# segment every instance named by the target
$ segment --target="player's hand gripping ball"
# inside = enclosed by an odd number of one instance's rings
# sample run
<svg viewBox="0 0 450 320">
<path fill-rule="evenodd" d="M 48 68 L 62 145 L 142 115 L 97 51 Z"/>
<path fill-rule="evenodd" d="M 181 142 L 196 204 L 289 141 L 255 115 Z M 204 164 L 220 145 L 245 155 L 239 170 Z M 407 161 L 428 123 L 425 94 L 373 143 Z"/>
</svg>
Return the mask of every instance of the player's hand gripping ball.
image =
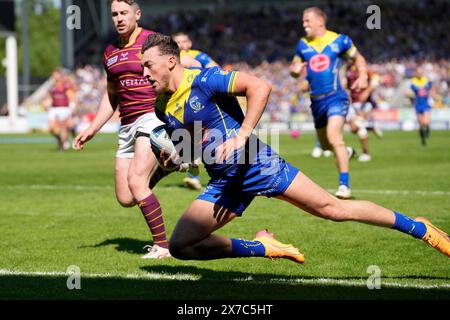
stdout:
<svg viewBox="0 0 450 320">
<path fill-rule="evenodd" d="M 162 125 L 153 129 L 150 134 L 150 141 L 152 150 L 160 165 L 162 165 L 167 171 L 179 170 L 180 166 L 179 164 L 174 163 L 177 157 L 176 149 L 166 129 L 166 125 Z"/>
</svg>

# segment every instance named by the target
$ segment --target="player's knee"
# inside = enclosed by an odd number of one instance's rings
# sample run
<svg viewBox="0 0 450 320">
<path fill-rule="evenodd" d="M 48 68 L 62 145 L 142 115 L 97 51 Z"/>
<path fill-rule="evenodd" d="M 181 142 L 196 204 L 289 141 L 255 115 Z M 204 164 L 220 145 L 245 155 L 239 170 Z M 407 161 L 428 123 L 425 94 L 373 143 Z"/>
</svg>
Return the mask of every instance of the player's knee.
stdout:
<svg viewBox="0 0 450 320">
<path fill-rule="evenodd" d="M 117 195 L 116 196 L 117 200 L 120 205 L 125 208 L 129 208 L 134 206 L 136 203 L 134 200 L 134 198 L 125 196 Z"/>
<path fill-rule="evenodd" d="M 319 212 L 319 213 L 323 218 L 336 222 L 341 222 L 351 220 L 351 218 L 348 211 L 343 203 L 344 200 L 338 200 L 334 203 L 330 203 L 323 207 Z"/>
<path fill-rule="evenodd" d="M 344 140 L 340 137 L 329 137 L 328 140 L 331 147 L 335 150 L 340 147 L 345 147 L 345 145 Z"/>
<path fill-rule="evenodd" d="M 368 136 L 368 132 L 366 128 L 364 127 L 360 128 L 359 128 L 357 132 L 359 138 L 362 139 L 366 139 Z"/>
<path fill-rule="evenodd" d="M 172 257 L 182 260 L 187 260 L 192 259 L 187 248 L 187 245 L 182 242 L 171 239 L 169 242 L 169 251 Z"/>
<path fill-rule="evenodd" d="M 139 194 L 142 190 L 143 188 L 147 188 L 149 186 L 145 184 L 145 179 L 142 179 L 140 176 L 136 175 L 129 175 L 127 179 L 128 183 L 128 186 L 130 190 L 133 195 Z"/>
</svg>

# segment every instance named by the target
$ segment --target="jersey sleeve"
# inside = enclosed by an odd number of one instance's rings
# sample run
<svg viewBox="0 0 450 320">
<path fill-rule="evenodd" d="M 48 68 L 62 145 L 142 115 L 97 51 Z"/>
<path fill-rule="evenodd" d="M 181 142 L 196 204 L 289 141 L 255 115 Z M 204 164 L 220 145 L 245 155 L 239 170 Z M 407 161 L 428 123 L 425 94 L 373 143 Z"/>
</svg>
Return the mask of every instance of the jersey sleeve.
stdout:
<svg viewBox="0 0 450 320">
<path fill-rule="evenodd" d="M 357 53 L 357 49 L 355 45 L 353 43 L 350 37 L 346 35 L 340 35 L 342 36 L 342 40 L 341 55 L 348 58 L 353 58 L 355 57 Z"/>
<path fill-rule="evenodd" d="M 208 71 L 205 74 L 201 76 L 201 80 L 202 86 L 206 92 L 209 96 L 220 95 L 233 95 L 237 72 L 235 71 L 225 71 L 218 67 L 214 67 L 206 70 Z"/>
<path fill-rule="evenodd" d="M 203 67 L 205 67 L 212 62 L 213 62 L 213 60 L 210 56 L 203 52 L 200 52 L 195 58 L 196 60 L 200 62 Z"/>
<path fill-rule="evenodd" d="M 301 42 L 300 40 L 297 44 L 295 51 L 295 54 L 292 60 L 292 62 L 303 62 L 304 60 L 301 51 Z"/>
<path fill-rule="evenodd" d="M 103 66 L 106 73 L 108 83 L 109 82 L 113 81 L 112 80 L 110 75 L 108 71 L 108 57 L 106 49 L 103 55 Z"/>
</svg>

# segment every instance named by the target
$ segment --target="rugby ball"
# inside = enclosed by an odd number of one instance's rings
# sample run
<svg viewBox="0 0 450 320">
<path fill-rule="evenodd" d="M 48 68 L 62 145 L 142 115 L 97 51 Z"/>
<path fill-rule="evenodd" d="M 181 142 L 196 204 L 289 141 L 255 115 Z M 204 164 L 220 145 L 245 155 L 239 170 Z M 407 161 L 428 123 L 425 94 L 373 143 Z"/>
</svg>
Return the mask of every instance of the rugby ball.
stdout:
<svg viewBox="0 0 450 320">
<path fill-rule="evenodd" d="M 169 155 L 176 149 L 166 129 L 166 125 L 162 125 L 153 129 L 150 133 L 150 139 L 151 147 L 158 161 L 160 161 L 160 155 L 162 150 Z"/>
</svg>

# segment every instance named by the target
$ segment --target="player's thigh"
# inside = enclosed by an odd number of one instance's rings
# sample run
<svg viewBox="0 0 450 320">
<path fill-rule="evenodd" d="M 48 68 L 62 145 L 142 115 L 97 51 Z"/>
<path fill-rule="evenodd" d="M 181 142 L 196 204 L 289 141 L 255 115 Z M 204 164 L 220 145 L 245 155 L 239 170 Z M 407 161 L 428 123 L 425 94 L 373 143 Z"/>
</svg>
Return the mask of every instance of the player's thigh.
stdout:
<svg viewBox="0 0 450 320">
<path fill-rule="evenodd" d="M 343 129 L 345 121 L 345 118 L 341 116 L 337 115 L 333 116 L 332 116 L 328 119 L 328 123 L 326 128 L 326 132 L 328 140 L 331 145 L 335 145 L 343 143 Z"/>
<path fill-rule="evenodd" d="M 116 157 L 115 166 L 115 191 L 117 199 L 121 205 L 126 206 L 130 206 L 134 204 L 134 199 L 132 194 L 129 188 L 128 181 L 128 173 L 130 166 L 132 162 L 132 158 L 128 158 Z"/>
<path fill-rule="evenodd" d="M 424 116 L 424 112 L 417 112 L 417 118 L 419 125 L 423 125 L 425 122 Z"/>
<path fill-rule="evenodd" d="M 425 111 L 423 114 L 423 120 L 424 124 L 428 125 L 430 122 L 430 113 L 429 111 Z"/>
<path fill-rule="evenodd" d="M 368 115 L 370 111 L 362 111 L 358 113 L 358 115 L 361 119 L 365 120 L 368 119 Z"/>
<path fill-rule="evenodd" d="M 208 201 L 196 199 L 183 214 L 177 223 L 171 237 L 170 241 L 173 245 L 180 246 L 186 246 L 194 244 L 208 237 L 211 233 L 220 228 L 236 217 L 236 214 L 225 208 Z"/>
<path fill-rule="evenodd" d="M 151 148 L 150 142 L 148 137 L 141 136 L 136 139 L 135 144 L 135 149 L 134 156 L 131 163 L 129 171 L 129 178 L 135 177 L 139 177 L 142 179 L 149 179 L 151 173 L 157 165 L 157 160 Z"/>
<path fill-rule="evenodd" d="M 307 212 L 319 217 L 337 220 L 339 219 L 337 217 L 343 218 L 343 214 L 345 213 L 345 203 L 333 196 L 302 173 L 300 171 L 296 176 L 294 180 L 283 194 L 276 198 L 286 201 Z"/>
<path fill-rule="evenodd" d="M 57 128 L 57 123 L 56 119 L 52 118 L 51 117 L 48 121 L 48 125 L 50 130 L 53 131 Z"/>
<path fill-rule="evenodd" d="M 70 116 L 66 119 L 65 124 L 67 128 L 72 128 L 73 126 L 73 120 L 72 116 Z"/>
<path fill-rule="evenodd" d="M 356 118 L 354 117 L 350 117 L 352 118 L 347 118 L 347 122 L 349 125 L 352 133 L 356 133 L 358 131 L 358 127 L 356 123 Z"/>
<path fill-rule="evenodd" d="M 61 122 L 57 113 L 55 110 L 51 110 L 51 114 L 49 118 L 49 128 L 52 130 L 58 130 L 61 126 Z"/>
</svg>

